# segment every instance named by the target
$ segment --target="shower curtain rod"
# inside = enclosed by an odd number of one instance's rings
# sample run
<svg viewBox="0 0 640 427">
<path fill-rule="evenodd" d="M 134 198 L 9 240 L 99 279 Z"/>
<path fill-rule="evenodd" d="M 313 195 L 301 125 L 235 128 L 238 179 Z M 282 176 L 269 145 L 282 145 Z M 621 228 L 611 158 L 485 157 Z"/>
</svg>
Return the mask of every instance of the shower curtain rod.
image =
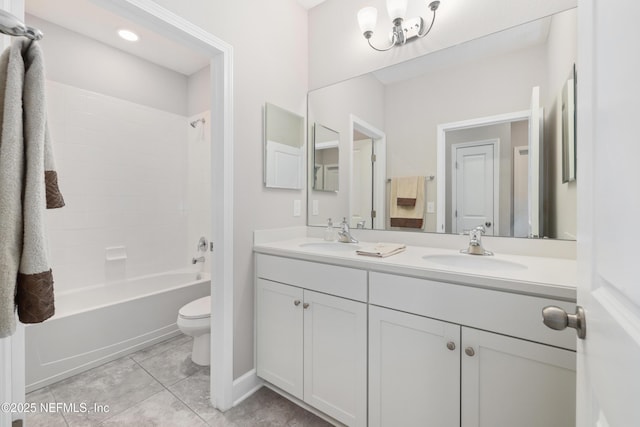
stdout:
<svg viewBox="0 0 640 427">
<path fill-rule="evenodd" d="M 43 32 L 36 28 L 27 26 L 15 16 L 3 10 L 0 10 L 0 33 L 12 36 L 23 36 L 33 40 L 39 40 L 43 38 Z"/>
</svg>

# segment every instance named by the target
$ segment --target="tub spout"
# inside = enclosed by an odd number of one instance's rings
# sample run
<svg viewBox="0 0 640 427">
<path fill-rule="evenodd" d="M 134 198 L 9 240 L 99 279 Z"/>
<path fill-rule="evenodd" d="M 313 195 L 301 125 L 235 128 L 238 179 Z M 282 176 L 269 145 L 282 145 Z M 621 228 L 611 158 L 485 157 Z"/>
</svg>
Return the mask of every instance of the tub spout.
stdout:
<svg viewBox="0 0 640 427">
<path fill-rule="evenodd" d="M 192 258 L 192 264 L 203 263 L 205 262 L 205 260 L 204 256 L 201 256 L 197 258 Z"/>
</svg>

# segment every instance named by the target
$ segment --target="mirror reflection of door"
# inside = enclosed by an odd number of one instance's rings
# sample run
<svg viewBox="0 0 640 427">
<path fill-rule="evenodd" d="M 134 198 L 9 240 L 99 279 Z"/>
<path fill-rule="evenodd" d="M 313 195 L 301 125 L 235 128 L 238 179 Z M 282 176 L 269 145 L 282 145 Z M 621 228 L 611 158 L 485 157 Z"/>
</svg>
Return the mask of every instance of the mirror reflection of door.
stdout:
<svg viewBox="0 0 640 427">
<path fill-rule="evenodd" d="M 485 234 L 494 235 L 496 213 L 494 209 L 498 204 L 499 191 L 496 191 L 496 178 L 499 174 L 499 163 L 494 161 L 494 153 L 499 152 L 499 140 L 494 140 L 456 144 L 452 146 L 453 174 L 452 189 L 453 217 L 452 222 L 454 226 L 453 233 L 467 233 L 472 229 L 479 226 L 484 226 L 486 230 Z"/>
<path fill-rule="evenodd" d="M 374 210 L 373 200 L 374 194 L 374 171 L 375 163 L 373 139 L 355 130 L 354 129 L 353 156 L 353 189 L 354 193 L 351 199 L 351 217 L 350 226 L 371 229 L 373 228 L 373 218 L 372 214 Z"/>
</svg>

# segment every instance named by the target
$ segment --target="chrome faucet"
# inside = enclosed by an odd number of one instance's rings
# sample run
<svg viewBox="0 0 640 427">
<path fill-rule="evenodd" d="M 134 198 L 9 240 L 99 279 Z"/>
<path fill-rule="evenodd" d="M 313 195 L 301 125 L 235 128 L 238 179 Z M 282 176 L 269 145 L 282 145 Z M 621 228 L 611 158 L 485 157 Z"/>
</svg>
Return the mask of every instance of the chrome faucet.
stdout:
<svg viewBox="0 0 640 427">
<path fill-rule="evenodd" d="M 338 232 L 338 241 L 344 243 L 358 243 L 358 240 L 356 239 L 351 235 L 349 226 L 346 219 L 347 218 L 343 218 L 343 222 L 340 224 L 340 228 Z"/>
<path fill-rule="evenodd" d="M 485 250 L 482 245 L 481 237 L 486 231 L 485 227 L 482 224 L 469 231 L 470 240 L 469 241 L 469 245 L 467 249 L 463 249 L 459 252 L 472 255 L 481 255 L 488 256 L 493 255 L 493 252 Z"/>
</svg>

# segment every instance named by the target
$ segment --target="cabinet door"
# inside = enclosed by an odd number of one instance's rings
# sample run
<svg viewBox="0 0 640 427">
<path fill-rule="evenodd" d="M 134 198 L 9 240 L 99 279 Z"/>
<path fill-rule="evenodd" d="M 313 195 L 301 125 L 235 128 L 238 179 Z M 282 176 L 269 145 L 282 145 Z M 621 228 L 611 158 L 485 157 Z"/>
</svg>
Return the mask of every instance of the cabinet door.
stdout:
<svg viewBox="0 0 640 427">
<path fill-rule="evenodd" d="M 575 379 L 576 359 L 575 352 L 545 345 L 463 327 L 462 332 L 462 427 L 484 427 L 507 426 L 530 427 L 563 427 L 575 425 L 575 406 L 576 386 Z"/>
<path fill-rule="evenodd" d="M 257 375 L 299 399 L 303 399 L 303 306 L 302 302 L 303 296 L 302 289 L 258 278 L 256 297 Z"/>
<path fill-rule="evenodd" d="M 348 426 L 366 426 L 367 385 L 366 375 L 367 351 L 367 319 L 366 304 L 315 292 L 304 290 L 304 401 Z"/>
<path fill-rule="evenodd" d="M 433 426 L 444 427 L 460 425 L 460 326 L 419 316 L 378 307 L 370 306 L 369 312 L 369 425 L 373 427 L 414 426 L 418 427 Z"/>
</svg>

